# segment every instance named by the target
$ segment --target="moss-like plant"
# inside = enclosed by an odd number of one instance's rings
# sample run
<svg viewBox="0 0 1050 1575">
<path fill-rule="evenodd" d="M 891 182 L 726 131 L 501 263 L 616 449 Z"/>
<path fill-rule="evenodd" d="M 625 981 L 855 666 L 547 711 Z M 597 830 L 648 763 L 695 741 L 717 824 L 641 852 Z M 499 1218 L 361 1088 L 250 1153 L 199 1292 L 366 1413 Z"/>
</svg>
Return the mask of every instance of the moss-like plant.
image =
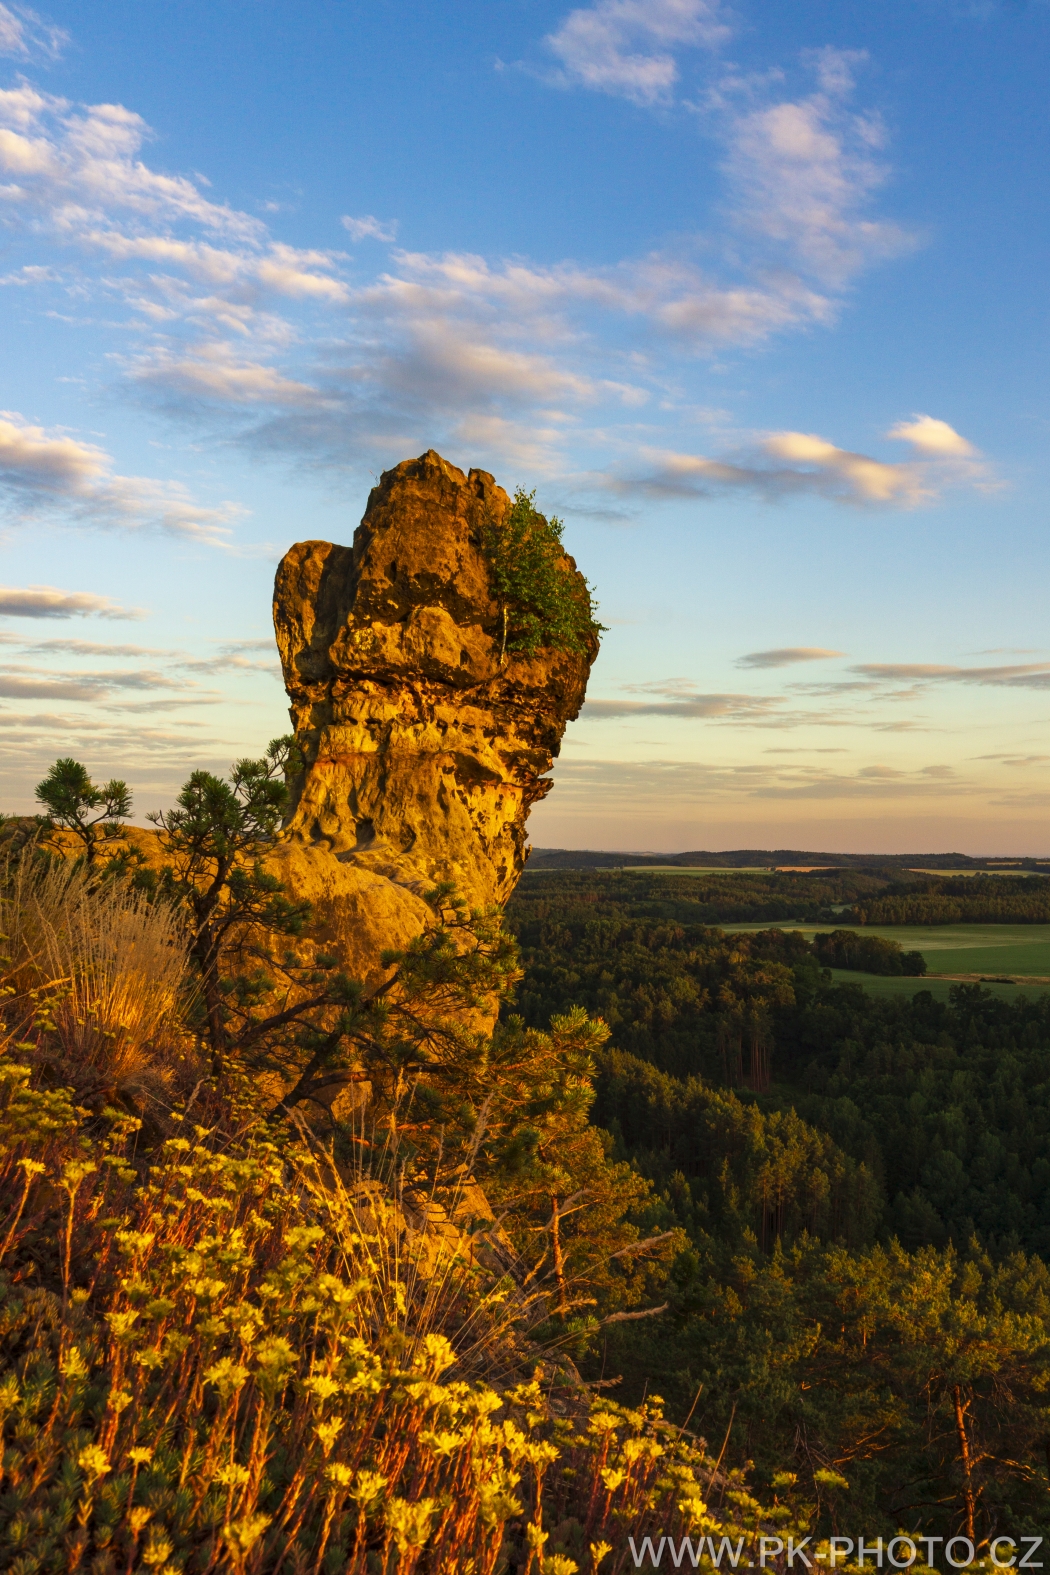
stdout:
<svg viewBox="0 0 1050 1575">
<path fill-rule="evenodd" d="M 541 647 L 581 652 L 605 629 L 595 618 L 596 605 L 589 584 L 576 576 L 567 563 L 562 545 L 563 522 L 556 517 L 546 518 L 534 509 L 535 494 L 518 487 L 512 507 L 500 519 L 490 518 L 482 529 L 482 547 L 490 566 L 492 591 L 500 610 L 501 630 L 500 667 L 504 665 L 507 651 L 532 654 Z"/>
</svg>

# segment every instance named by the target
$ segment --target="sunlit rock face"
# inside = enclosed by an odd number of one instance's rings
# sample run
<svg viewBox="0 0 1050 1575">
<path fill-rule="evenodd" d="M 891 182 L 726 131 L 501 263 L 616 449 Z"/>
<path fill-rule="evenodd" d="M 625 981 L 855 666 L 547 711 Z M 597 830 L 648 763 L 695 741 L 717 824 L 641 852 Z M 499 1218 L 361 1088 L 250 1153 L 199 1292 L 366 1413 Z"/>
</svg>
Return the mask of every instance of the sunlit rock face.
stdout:
<svg viewBox="0 0 1050 1575">
<path fill-rule="evenodd" d="M 509 653 L 500 668 L 500 613 L 490 594 L 488 565 L 481 549 L 481 527 L 512 505 L 490 474 L 473 469 L 466 475 L 432 450 L 381 475 L 350 548 L 319 541 L 295 544 L 279 564 L 274 595 L 274 621 L 295 734 L 305 760 L 278 855 L 290 886 L 329 907 L 343 948 L 364 958 L 419 932 L 426 914 L 421 895 L 440 881 L 452 880 L 472 907 L 505 902 L 523 869 L 527 812 L 551 787 L 543 778 L 558 752 L 566 723 L 578 715 L 597 644 L 585 654 L 542 649 L 531 656 Z M 566 572 L 579 573 L 566 555 Z"/>
</svg>

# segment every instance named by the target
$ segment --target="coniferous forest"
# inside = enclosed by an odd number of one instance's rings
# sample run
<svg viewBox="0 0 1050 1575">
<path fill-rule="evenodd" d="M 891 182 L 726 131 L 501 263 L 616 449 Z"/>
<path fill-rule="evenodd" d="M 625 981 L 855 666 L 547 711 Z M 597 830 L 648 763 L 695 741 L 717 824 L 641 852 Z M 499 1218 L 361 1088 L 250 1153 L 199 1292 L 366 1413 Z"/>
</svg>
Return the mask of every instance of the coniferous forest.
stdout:
<svg viewBox="0 0 1050 1575">
<path fill-rule="evenodd" d="M 879 877 L 830 871 L 821 891 L 813 877 L 699 879 L 586 872 L 527 875 L 508 910 L 525 969 L 516 1004 L 530 1025 L 573 1002 L 606 1022 L 611 1034 L 599 1057 L 593 1118 L 609 1135 L 610 1152 L 652 1182 L 660 1226 L 682 1230 L 687 1241 L 669 1269 L 664 1317 L 604 1332 L 587 1370 L 621 1375 L 624 1396 L 657 1389 L 736 1465 L 753 1462 L 760 1481 L 801 1481 L 829 1523 L 864 1524 L 887 1536 L 908 1525 L 948 1536 L 961 1524 L 1044 1526 L 1050 1466 L 1050 1346 L 1050 996 L 1033 992 L 1007 1002 L 979 984 L 956 984 L 941 1003 L 915 979 L 915 994 L 880 999 L 856 983 L 835 983 L 825 962 L 848 966 L 824 937 L 772 929 L 727 935 L 713 923 L 765 918 L 776 903 L 833 920 L 832 901 L 884 917 L 891 906 L 913 918 L 916 902 L 951 903 L 954 919 L 986 920 L 990 902 L 1016 923 L 1040 913 L 1042 881 L 929 881 L 898 896 L 899 881 L 878 881 L 889 896 L 869 895 Z M 837 932 L 863 948 L 864 929 Z"/>
<path fill-rule="evenodd" d="M 470 912 L 451 887 L 429 893 L 430 923 L 372 982 L 351 978 L 319 941 L 315 914 L 266 868 L 266 853 L 285 808 L 286 739 L 222 779 L 197 771 L 151 833 L 132 831 L 124 783 L 94 784 L 76 761 L 59 761 L 38 789 L 43 815 L 2 824 L 4 1225 L 0 1254 L 5 1445 L 0 1527 L 3 1566 L 25 1575 L 62 1570 L 536 1570 L 624 1570 L 647 1535 L 702 1564 L 771 1561 L 784 1537 L 842 1538 L 838 1566 L 855 1569 L 850 1537 L 926 1539 L 912 1563 L 935 1566 L 952 1537 L 985 1551 L 1047 1533 L 1050 1428 L 1050 996 L 956 984 L 945 1001 L 923 988 L 920 964 L 894 942 L 865 935 L 860 908 L 918 900 L 883 872 L 689 879 L 596 872 L 526 874 L 505 914 Z M 762 923 L 786 908 L 829 923 L 816 937 Z M 986 883 L 973 881 L 944 900 L 987 914 Z M 880 998 L 862 980 L 912 974 L 907 991 Z M 994 900 L 1035 908 L 1042 881 Z"/>
</svg>

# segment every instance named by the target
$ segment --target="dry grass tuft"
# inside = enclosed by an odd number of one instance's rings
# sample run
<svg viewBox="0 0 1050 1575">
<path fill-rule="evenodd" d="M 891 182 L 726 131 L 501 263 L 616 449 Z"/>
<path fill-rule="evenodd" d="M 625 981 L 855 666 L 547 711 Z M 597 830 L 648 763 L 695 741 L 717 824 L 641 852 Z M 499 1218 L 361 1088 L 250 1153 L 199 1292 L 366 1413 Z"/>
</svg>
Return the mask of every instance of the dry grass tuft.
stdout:
<svg viewBox="0 0 1050 1575">
<path fill-rule="evenodd" d="M 7 1014 L 38 1021 L 44 1012 L 69 1076 L 79 1083 L 85 1073 L 105 1087 L 164 1084 L 181 1049 L 180 1008 L 188 986 L 188 935 L 184 919 L 171 904 L 152 902 L 120 880 L 101 881 L 80 862 L 23 857 L 0 873 L 0 930 L 7 954 L 2 973 L 9 1004 Z"/>
</svg>

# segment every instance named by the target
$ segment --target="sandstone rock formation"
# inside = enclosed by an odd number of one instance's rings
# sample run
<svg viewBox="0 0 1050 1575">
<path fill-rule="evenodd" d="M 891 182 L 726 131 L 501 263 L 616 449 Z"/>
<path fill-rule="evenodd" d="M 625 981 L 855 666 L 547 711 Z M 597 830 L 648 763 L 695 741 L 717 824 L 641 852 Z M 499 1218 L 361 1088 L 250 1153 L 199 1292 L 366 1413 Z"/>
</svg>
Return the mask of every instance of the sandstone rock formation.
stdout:
<svg viewBox="0 0 1050 1575">
<path fill-rule="evenodd" d="M 428 914 L 421 893 L 450 879 L 473 907 L 505 902 L 524 867 L 525 823 L 531 805 L 550 791 L 544 776 L 558 753 L 566 723 L 578 715 L 598 641 L 585 654 L 543 648 L 530 656 L 510 653 L 500 666 L 499 615 L 479 534 L 486 519 L 502 517 L 512 502 L 489 474 L 473 469 L 466 475 L 432 450 L 381 475 L 350 548 L 317 541 L 293 545 L 278 567 L 273 615 L 295 734 L 305 760 L 277 856 L 285 881 L 321 909 L 349 965 L 360 973 L 374 972 L 378 951 L 402 944 L 421 929 Z M 574 561 L 565 555 L 565 572 L 577 575 Z"/>
</svg>

